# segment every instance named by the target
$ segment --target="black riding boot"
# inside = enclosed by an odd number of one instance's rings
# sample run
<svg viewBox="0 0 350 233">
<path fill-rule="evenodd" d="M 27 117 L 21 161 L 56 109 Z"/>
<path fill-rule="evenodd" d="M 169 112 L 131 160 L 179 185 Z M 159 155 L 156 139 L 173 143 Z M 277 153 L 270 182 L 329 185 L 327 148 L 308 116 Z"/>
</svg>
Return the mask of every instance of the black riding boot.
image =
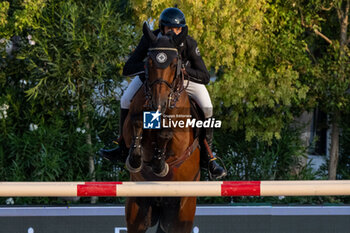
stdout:
<svg viewBox="0 0 350 233">
<path fill-rule="evenodd" d="M 209 175 L 211 179 L 220 179 L 226 176 L 227 174 L 224 168 L 222 167 L 215 161 L 216 159 L 212 153 L 211 148 L 212 148 L 213 132 L 213 128 L 206 128 L 205 131 L 205 137 L 202 144 L 203 144 L 201 150 L 201 165 L 204 169 L 208 168 Z"/>
<path fill-rule="evenodd" d="M 112 162 L 122 162 L 124 163 L 128 155 L 128 150 L 125 144 L 123 137 L 123 127 L 124 123 L 129 111 L 129 109 L 120 109 L 120 120 L 119 125 L 120 133 L 120 137 L 118 141 L 119 146 L 115 148 L 107 150 L 108 149 L 101 149 L 99 152 L 100 156 Z"/>
</svg>

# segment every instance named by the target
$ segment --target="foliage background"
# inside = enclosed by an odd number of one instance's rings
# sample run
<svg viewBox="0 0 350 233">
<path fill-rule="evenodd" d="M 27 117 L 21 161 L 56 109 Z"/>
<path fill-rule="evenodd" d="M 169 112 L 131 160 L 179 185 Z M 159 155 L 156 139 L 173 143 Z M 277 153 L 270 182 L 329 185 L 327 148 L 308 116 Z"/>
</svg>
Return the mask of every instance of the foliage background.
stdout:
<svg viewBox="0 0 350 233">
<path fill-rule="evenodd" d="M 104 146 L 111 147 L 118 134 L 119 103 L 127 78 L 121 76 L 121 70 L 129 54 L 139 42 L 142 22 L 146 20 L 157 28 L 157 19 L 164 8 L 176 5 L 185 13 L 190 33 L 197 41 L 203 58 L 215 81 L 208 86 L 215 108 L 215 118 L 223 120 L 223 129 L 215 132 L 215 152 L 221 157 L 229 172 L 226 180 L 317 179 L 326 179 L 328 175 L 327 169 L 316 174 L 308 164 L 295 171 L 308 149 L 300 137 L 301 129 L 291 124 L 302 112 L 320 108 L 331 116 L 329 125 L 334 125 L 333 117 L 341 125 L 340 142 L 340 162 L 336 177 L 348 180 L 350 159 L 349 136 L 349 62 L 348 43 L 341 46 L 339 21 L 337 15 L 340 9 L 346 10 L 347 1 L 294 1 L 264 0 L 252 1 L 206 0 L 202 1 L 128 0 L 77 1 L 47 0 L 0 1 L 0 175 L 3 181 L 127 180 L 129 176 L 122 165 L 112 165 L 100 159 L 96 153 Z M 199 198 L 200 203 L 233 203 L 240 202 L 303 203 L 348 202 L 346 198 L 274 198 Z M 20 204 L 88 202 L 123 203 L 124 199 L 101 198 L 97 200 L 84 199 L 70 200 L 47 198 L 15 198 L 14 203 Z M 204 171 L 201 179 L 208 179 Z M 1 198 L 0 203 L 6 202 L 7 198 Z M 332 42 L 325 40 L 322 35 Z"/>
</svg>

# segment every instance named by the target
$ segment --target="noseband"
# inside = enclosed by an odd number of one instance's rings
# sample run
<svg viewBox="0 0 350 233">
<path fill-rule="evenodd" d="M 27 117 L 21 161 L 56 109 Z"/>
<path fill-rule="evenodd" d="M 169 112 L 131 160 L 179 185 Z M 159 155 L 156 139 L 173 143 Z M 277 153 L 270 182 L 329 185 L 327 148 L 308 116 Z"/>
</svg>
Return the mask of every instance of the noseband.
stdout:
<svg viewBox="0 0 350 233">
<path fill-rule="evenodd" d="M 170 89 L 170 94 L 168 95 L 168 99 L 166 108 L 172 109 L 175 108 L 177 102 L 179 98 L 181 93 L 185 90 L 183 83 L 184 83 L 184 75 L 181 69 L 182 62 L 180 57 L 176 48 L 170 48 L 156 47 L 154 48 L 150 48 L 148 54 L 145 65 L 145 76 L 144 89 L 146 100 L 144 107 L 151 108 L 152 106 L 151 100 L 153 98 L 151 90 L 154 87 L 152 86 L 164 84 Z M 175 76 L 171 84 L 162 78 L 158 78 L 150 83 L 149 77 L 149 73 L 148 60 L 150 58 L 153 60 L 149 53 L 153 52 L 159 52 L 157 55 L 157 62 L 158 60 L 158 56 L 163 52 L 161 51 L 168 52 L 176 52 L 176 56 L 178 60 L 176 70 Z M 165 61 L 166 59 L 166 55 L 167 54 L 163 53 L 163 57 L 165 54 Z M 176 81 L 180 78 L 180 81 Z"/>
</svg>

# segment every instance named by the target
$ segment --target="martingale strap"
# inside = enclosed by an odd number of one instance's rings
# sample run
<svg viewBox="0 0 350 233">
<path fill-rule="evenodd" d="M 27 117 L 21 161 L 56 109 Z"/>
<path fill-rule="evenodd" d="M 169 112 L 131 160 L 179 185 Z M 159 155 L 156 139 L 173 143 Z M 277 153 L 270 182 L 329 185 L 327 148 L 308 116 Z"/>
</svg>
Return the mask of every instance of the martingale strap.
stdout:
<svg viewBox="0 0 350 233">
<path fill-rule="evenodd" d="M 199 142 L 199 141 L 198 137 L 196 137 L 191 145 L 185 150 L 181 156 L 174 161 L 170 163 L 169 164 L 170 167 L 175 167 L 177 168 L 181 166 L 192 154 L 198 146 Z"/>
</svg>

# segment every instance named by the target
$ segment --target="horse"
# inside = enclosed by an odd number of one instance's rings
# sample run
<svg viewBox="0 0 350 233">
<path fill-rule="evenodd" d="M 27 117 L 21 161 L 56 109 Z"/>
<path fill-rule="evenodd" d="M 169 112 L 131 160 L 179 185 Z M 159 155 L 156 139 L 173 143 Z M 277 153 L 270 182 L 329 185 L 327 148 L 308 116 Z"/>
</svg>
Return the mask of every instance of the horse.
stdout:
<svg viewBox="0 0 350 233">
<path fill-rule="evenodd" d="M 135 95 L 131 103 L 129 113 L 125 122 L 123 130 L 125 143 L 129 149 L 129 154 L 126 162 L 126 166 L 130 173 L 130 181 L 200 181 L 200 152 L 198 146 L 198 138 L 192 129 L 178 127 L 155 129 L 144 129 L 143 118 L 145 111 L 153 111 L 156 116 L 161 114 L 164 120 L 170 120 L 165 116 L 177 116 L 176 121 L 184 121 L 191 116 L 190 101 L 184 86 L 184 75 L 181 71 L 181 59 L 176 47 L 186 37 L 174 34 L 158 37 L 154 35 L 145 22 L 143 28 L 143 34 L 150 44 L 147 58 L 145 63 L 146 79 L 143 85 Z M 196 206 L 196 197 L 159 197 L 155 198 L 145 197 L 128 197 L 126 201 L 125 211 L 128 233 L 141 233 L 158 223 L 157 233 L 190 233 L 192 230 Z"/>
</svg>

